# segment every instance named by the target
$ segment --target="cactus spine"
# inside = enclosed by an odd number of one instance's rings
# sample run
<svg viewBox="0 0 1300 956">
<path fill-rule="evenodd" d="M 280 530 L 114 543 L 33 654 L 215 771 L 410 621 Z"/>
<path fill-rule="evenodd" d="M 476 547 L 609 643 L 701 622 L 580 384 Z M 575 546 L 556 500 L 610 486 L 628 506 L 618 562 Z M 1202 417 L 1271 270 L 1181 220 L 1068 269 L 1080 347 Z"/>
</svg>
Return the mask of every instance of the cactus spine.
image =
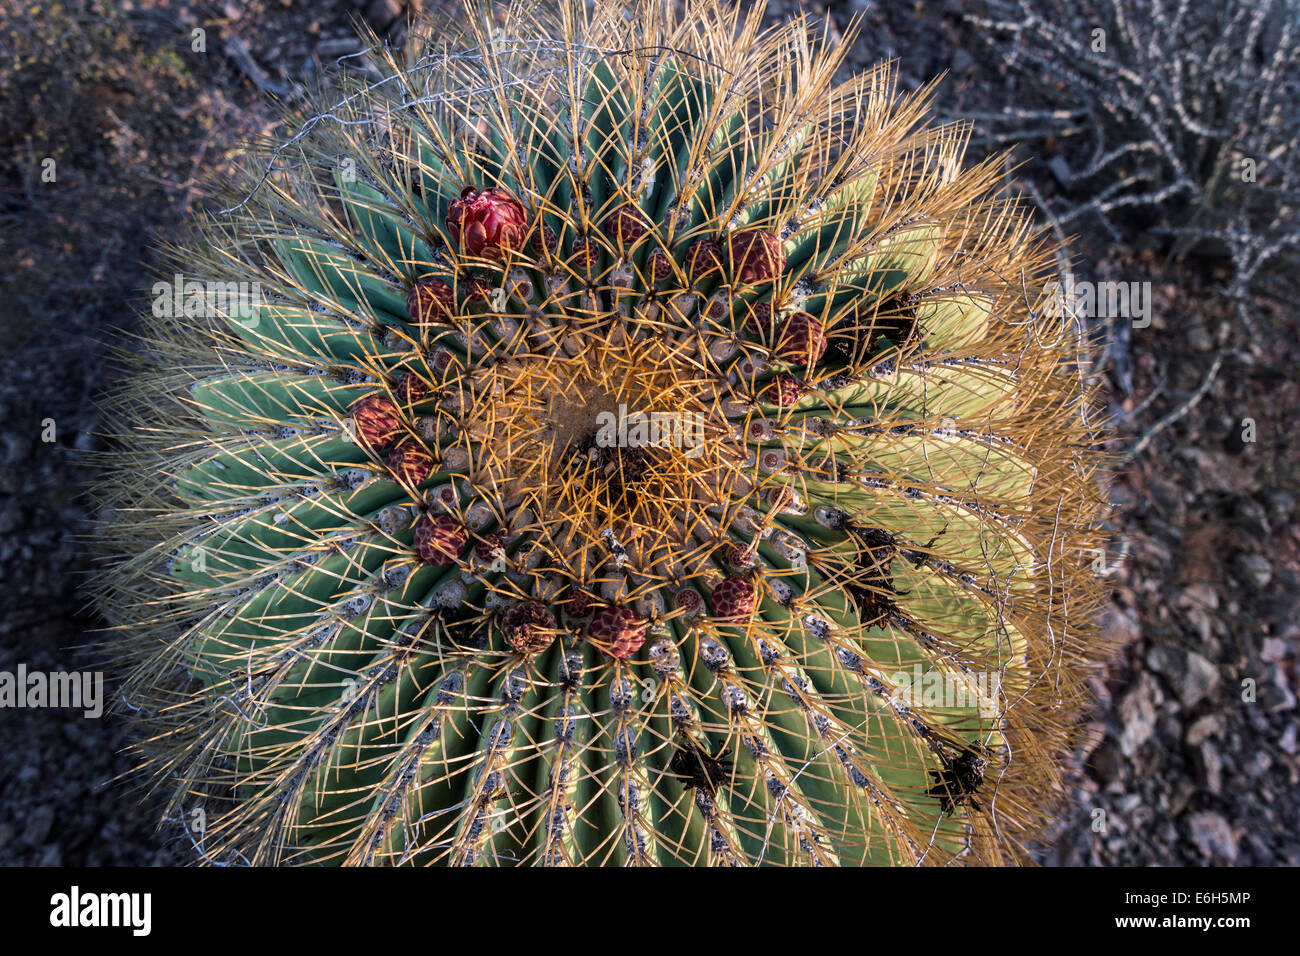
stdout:
<svg viewBox="0 0 1300 956">
<path fill-rule="evenodd" d="M 648 2 L 511 6 L 500 18 L 469 2 L 461 27 L 431 27 L 381 83 L 352 84 L 290 139 L 257 152 L 271 172 L 252 175 L 173 257 L 181 274 L 261 289 L 252 307 L 147 318 L 141 368 L 113 403 L 122 434 L 104 489 L 103 529 L 118 556 L 99 584 L 149 765 L 172 789 L 174 811 L 205 807 L 204 859 L 260 863 L 413 864 L 870 864 L 1016 861 L 1043 822 L 1079 702 L 1097 592 L 1087 567 L 1099 510 L 1088 396 L 1074 369 L 1083 346 L 1038 297 L 1051 253 L 1015 202 L 997 197 L 998 162 L 962 169 L 963 129 L 923 126 L 930 89 L 902 98 L 887 66 L 834 84 L 843 48 L 821 42 L 802 19 L 765 33 L 760 13 L 695 2 L 683 16 Z"/>
</svg>

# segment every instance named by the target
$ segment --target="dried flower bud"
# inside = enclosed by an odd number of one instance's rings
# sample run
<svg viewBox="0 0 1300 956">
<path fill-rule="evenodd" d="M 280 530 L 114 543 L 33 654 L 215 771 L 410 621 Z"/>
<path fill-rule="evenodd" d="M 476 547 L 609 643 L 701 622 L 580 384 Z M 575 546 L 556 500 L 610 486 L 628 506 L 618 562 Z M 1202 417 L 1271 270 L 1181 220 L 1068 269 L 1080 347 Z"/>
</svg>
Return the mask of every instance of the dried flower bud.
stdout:
<svg viewBox="0 0 1300 956">
<path fill-rule="evenodd" d="M 397 382 L 394 390 L 398 397 L 408 404 L 415 404 L 423 401 L 428 397 L 429 391 L 427 383 L 416 374 L 408 372 L 402 375 Z"/>
<path fill-rule="evenodd" d="M 815 317 L 805 312 L 796 312 L 787 319 L 782 327 L 776 348 L 778 355 L 795 364 L 810 366 L 820 360 L 826 349 L 827 341 L 822 323 Z"/>
<path fill-rule="evenodd" d="M 776 235 L 766 230 L 754 229 L 732 233 L 728 238 L 728 251 L 733 279 L 743 284 L 754 284 L 772 281 L 784 270 L 786 259 L 784 245 Z"/>
<path fill-rule="evenodd" d="M 694 241 L 688 249 L 685 259 L 686 270 L 691 280 L 696 281 L 712 275 L 720 271 L 722 267 L 722 258 L 721 249 L 717 242 L 707 239 Z"/>
<path fill-rule="evenodd" d="M 599 262 L 600 254 L 600 247 L 594 237 L 588 236 L 579 236 L 572 242 L 572 253 L 569 265 L 577 272 L 587 272 Z"/>
<path fill-rule="evenodd" d="M 746 329 L 756 335 L 765 335 L 770 332 L 774 313 L 770 302 L 764 302 L 751 303 L 746 314 L 745 325 Z"/>
<path fill-rule="evenodd" d="M 450 515 L 429 513 L 421 517 L 415 527 L 413 545 L 414 551 L 424 563 L 437 567 L 447 567 L 457 562 L 464 550 L 467 540 L 466 529 Z"/>
<path fill-rule="evenodd" d="M 617 209 L 606 218 L 603 225 L 606 234 L 622 245 L 631 245 L 648 231 L 649 225 L 645 215 L 638 207 L 628 205 Z"/>
<path fill-rule="evenodd" d="M 652 252 L 647 261 L 647 269 L 653 281 L 660 282 L 669 278 L 673 273 L 673 263 L 669 255 L 660 248 Z"/>
<path fill-rule="evenodd" d="M 783 408 L 791 407 L 799 400 L 801 390 L 797 379 L 785 372 L 774 377 L 764 390 L 763 395 L 764 400 Z"/>
<path fill-rule="evenodd" d="M 558 238 L 554 229 L 548 226 L 542 226 L 533 232 L 530 244 L 533 251 L 539 258 L 547 254 L 553 254 L 558 247 Z"/>
<path fill-rule="evenodd" d="M 528 602 L 516 606 L 505 614 L 503 624 L 503 633 L 506 641 L 512 649 L 520 653 L 529 655 L 538 653 L 546 649 L 553 641 L 556 635 L 556 623 L 553 613 L 545 606 L 537 602 Z"/>
<path fill-rule="evenodd" d="M 406 300 L 406 311 L 412 323 L 419 325 L 446 324 L 451 322 L 455 313 L 455 300 L 453 288 L 440 278 L 430 276 L 421 279 L 409 291 Z"/>
</svg>

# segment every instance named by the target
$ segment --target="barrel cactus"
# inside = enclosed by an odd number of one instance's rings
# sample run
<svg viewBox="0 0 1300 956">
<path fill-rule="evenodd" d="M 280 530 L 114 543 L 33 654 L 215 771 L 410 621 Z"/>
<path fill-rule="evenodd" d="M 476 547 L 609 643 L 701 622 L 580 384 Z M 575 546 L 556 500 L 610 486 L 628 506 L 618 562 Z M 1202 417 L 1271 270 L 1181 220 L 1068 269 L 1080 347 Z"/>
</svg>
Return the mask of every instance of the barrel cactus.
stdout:
<svg viewBox="0 0 1300 956">
<path fill-rule="evenodd" d="M 1053 251 L 1014 200 L 998 196 L 1001 161 L 963 167 L 964 129 L 924 124 L 930 89 L 903 97 L 888 65 L 837 83 L 844 50 L 801 19 L 766 31 L 759 10 L 603 2 L 489 9 L 470 1 L 456 24 L 424 24 L 403 57 L 381 53 L 383 80 L 352 78 L 286 139 L 254 148 L 250 174 L 180 248 L 133 348 L 140 364 L 110 406 L 120 431 L 102 488 L 101 535 L 114 551 L 97 593 L 124 676 L 121 702 L 141 728 L 140 750 L 207 862 L 375 864 L 927 864 L 1019 861 L 1050 816 L 1091 650 L 1097 589 L 1089 570 L 1099 513 L 1090 394 L 1077 373 L 1087 350 L 1043 292 Z"/>
</svg>

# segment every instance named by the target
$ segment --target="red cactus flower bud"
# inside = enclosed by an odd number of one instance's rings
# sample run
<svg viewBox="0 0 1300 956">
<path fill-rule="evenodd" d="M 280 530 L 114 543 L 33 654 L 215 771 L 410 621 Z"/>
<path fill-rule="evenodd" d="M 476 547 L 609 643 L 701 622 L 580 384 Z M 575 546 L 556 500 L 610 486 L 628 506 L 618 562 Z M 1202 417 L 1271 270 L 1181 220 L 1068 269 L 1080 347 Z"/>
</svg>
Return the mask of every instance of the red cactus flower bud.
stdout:
<svg viewBox="0 0 1300 956">
<path fill-rule="evenodd" d="M 577 272 L 586 272 L 595 267 L 600 257 L 600 247 L 593 236 L 581 236 L 574 239 L 572 244 L 571 267 Z"/>
<path fill-rule="evenodd" d="M 770 332 L 773 315 L 773 310 L 769 301 L 753 303 L 749 306 L 745 321 L 745 326 L 747 330 L 756 335 L 763 335 Z"/>
<path fill-rule="evenodd" d="M 648 257 L 647 268 L 653 281 L 658 282 L 664 281 L 673 274 L 673 264 L 670 256 L 661 249 L 657 249 Z"/>
<path fill-rule="evenodd" d="M 777 353 L 783 358 L 795 364 L 811 366 L 820 360 L 827 347 L 827 341 L 823 325 L 818 319 L 806 312 L 796 312 L 787 319 L 782 327 L 776 348 Z"/>
<path fill-rule="evenodd" d="M 349 409 L 353 438 L 360 446 L 373 450 L 380 450 L 391 444 L 402 432 L 400 413 L 395 403 L 385 395 L 372 394 L 355 402 Z"/>
<path fill-rule="evenodd" d="M 693 281 L 697 281 L 722 269 L 722 259 L 721 248 L 717 242 L 707 239 L 694 241 L 688 249 L 685 259 L 685 264 L 688 275 Z"/>
<path fill-rule="evenodd" d="M 603 227 L 606 233 L 617 242 L 624 245 L 631 245 L 648 231 L 649 224 L 645 215 L 639 208 L 632 206 L 624 206 L 610 214 L 603 223 Z"/>
<path fill-rule="evenodd" d="M 387 466 L 394 475 L 410 486 L 417 486 L 426 480 L 435 470 L 435 462 L 429 451 L 419 442 L 407 439 L 399 444 L 389 452 L 386 461 Z"/>
<path fill-rule="evenodd" d="M 785 372 L 776 376 L 764 389 L 763 396 L 765 400 L 780 407 L 785 408 L 793 406 L 798 400 L 800 396 L 800 387 L 797 379 Z"/>
<path fill-rule="evenodd" d="M 599 610 L 588 627 L 588 634 L 594 644 L 607 655 L 619 659 L 626 659 L 639 650 L 644 643 L 648 622 L 626 607 L 611 607 Z"/>
<path fill-rule="evenodd" d="M 728 238 L 728 250 L 733 278 L 741 283 L 752 284 L 772 281 L 783 271 L 786 259 L 784 245 L 774 233 L 759 228 L 732 233 Z"/>
<path fill-rule="evenodd" d="M 548 253 L 554 253 L 558 246 L 558 238 L 555 230 L 548 226 L 543 226 L 532 234 L 531 246 L 535 254 L 540 257 Z"/>
<path fill-rule="evenodd" d="M 506 642 L 517 652 L 528 655 L 539 653 L 547 648 L 555 638 L 557 625 L 553 613 L 545 606 L 537 602 L 528 602 L 516 606 L 505 613 L 503 632 Z"/>
<path fill-rule="evenodd" d="M 495 260 L 502 259 L 503 250 L 519 249 L 525 234 L 525 212 L 521 204 L 506 191 L 496 188 L 481 190 L 466 186 L 459 198 L 451 204 L 446 223 L 453 240 L 464 254 Z"/>
<path fill-rule="evenodd" d="M 746 576 L 725 577 L 712 591 L 712 598 L 715 618 L 727 623 L 742 623 L 748 620 L 753 612 L 755 604 L 755 588 L 751 579 Z"/>
<path fill-rule="evenodd" d="M 456 563 L 463 552 L 467 541 L 466 529 L 449 515 L 428 513 L 422 516 L 416 524 L 413 545 L 414 551 L 424 563 L 437 567 L 446 567 Z"/>
<path fill-rule="evenodd" d="M 401 399 L 409 404 L 419 403 L 427 398 L 429 391 L 427 383 L 416 374 L 407 372 L 398 379 L 395 388 L 395 392 Z"/>
<path fill-rule="evenodd" d="M 565 611 L 571 616 L 577 618 L 585 617 L 589 613 L 593 600 L 590 593 L 572 586 L 567 591 L 565 602 Z"/>
<path fill-rule="evenodd" d="M 455 299 L 452 287 L 440 278 L 430 276 L 421 279 L 409 290 L 406 300 L 406 310 L 411 321 L 417 325 L 444 324 L 451 322 L 455 312 Z"/>
</svg>

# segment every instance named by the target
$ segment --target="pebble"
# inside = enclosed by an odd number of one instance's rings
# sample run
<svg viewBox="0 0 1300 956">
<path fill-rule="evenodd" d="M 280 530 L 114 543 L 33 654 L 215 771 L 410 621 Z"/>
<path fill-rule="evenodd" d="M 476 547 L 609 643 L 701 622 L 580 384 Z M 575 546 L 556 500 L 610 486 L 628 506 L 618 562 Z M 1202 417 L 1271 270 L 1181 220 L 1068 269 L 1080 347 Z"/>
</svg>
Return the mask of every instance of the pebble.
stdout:
<svg viewBox="0 0 1300 956">
<path fill-rule="evenodd" d="M 1294 723 L 1290 723 L 1279 740 L 1278 745 L 1283 751 L 1289 755 L 1295 755 L 1297 751 L 1297 725 Z"/>
<path fill-rule="evenodd" d="M 1222 815 L 1212 812 L 1192 813 L 1187 819 L 1191 840 L 1206 857 L 1229 863 L 1235 862 L 1238 852 L 1237 838 L 1228 822 Z"/>
<path fill-rule="evenodd" d="M 1221 755 L 1213 743 L 1207 741 L 1196 750 L 1194 762 L 1197 767 L 1199 777 L 1208 791 L 1217 796 L 1222 792 L 1223 762 Z"/>
<path fill-rule="evenodd" d="M 1219 670 L 1207 659 L 1197 652 L 1186 652 L 1186 668 L 1176 688 L 1184 708 L 1190 709 L 1217 691 L 1221 681 Z"/>
<path fill-rule="evenodd" d="M 1254 582 L 1257 587 L 1262 588 L 1266 587 L 1272 577 L 1273 572 L 1272 565 L 1267 558 L 1259 554 L 1242 554 L 1238 560 L 1238 570 L 1246 577 Z"/>
<path fill-rule="evenodd" d="M 1194 748 L 1198 748 L 1207 740 L 1212 737 L 1220 737 L 1223 733 L 1223 718 L 1215 713 L 1198 718 L 1187 730 L 1186 739 L 1188 745 Z"/>
</svg>

